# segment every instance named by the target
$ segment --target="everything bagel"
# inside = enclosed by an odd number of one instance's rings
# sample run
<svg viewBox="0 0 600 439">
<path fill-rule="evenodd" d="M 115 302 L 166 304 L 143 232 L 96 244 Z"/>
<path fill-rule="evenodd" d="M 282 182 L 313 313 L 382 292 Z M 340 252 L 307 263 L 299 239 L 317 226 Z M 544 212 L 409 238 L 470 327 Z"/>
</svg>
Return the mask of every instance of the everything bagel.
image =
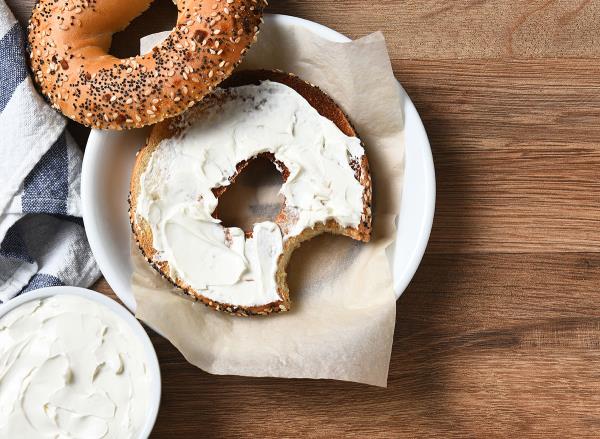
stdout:
<svg viewBox="0 0 600 439">
<path fill-rule="evenodd" d="M 344 235 L 367 243 L 371 238 L 371 181 L 367 157 L 356 133 L 340 107 L 320 89 L 291 74 L 273 71 L 243 71 L 237 73 L 194 108 L 180 116 L 154 126 L 145 145 L 137 155 L 130 186 L 130 217 L 133 233 L 143 254 L 153 267 L 174 284 L 206 305 L 233 314 L 243 316 L 288 311 L 291 305 L 286 278 L 286 269 L 293 251 L 303 242 L 325 232 Z M 248 164 L 258 156 L 272 160 L 282 176 L 281 193 L 284 199 L 279 212 L 273 220 L 253 224 L 252 230 L 223 226 L 214 214 L 220 197 Z"/>
<path fill-rule="evenodd" d="M 177 23 L 168 38 L 146 55 L 120 59 L 108 54 L 113 34 L 126 28 L 131 20 L 143 13 L 153 0 L 39 0 L 30 19 L 29 36 L 31 66 L 37 85 L 54 107 L 73 120 L 90 127 L 105 129 L 129 129 L 156 123 L 179 114 L 199 101 L 217 85 L 230 75 L 256 37 L 266 0 L 176 0 L 178 11 Z"/>
</svg>

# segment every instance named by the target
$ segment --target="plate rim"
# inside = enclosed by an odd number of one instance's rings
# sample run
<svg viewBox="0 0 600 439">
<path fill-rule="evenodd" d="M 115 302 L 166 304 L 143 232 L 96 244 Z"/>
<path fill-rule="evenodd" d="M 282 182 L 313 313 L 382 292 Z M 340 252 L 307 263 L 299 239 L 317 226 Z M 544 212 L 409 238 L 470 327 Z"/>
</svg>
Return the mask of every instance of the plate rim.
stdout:
<svg viewBox="0 0 600 439">
<path fill-rule="evenodd" d="M 416 196 L 413 189 L 403 184 L 401 199 L 401 205 L 408 199 L 419 205 L 417 211 L 421 211 L 418 230 L 412 246 L 408 251 L 401 251 L 400 245 L 401 241 L 396 238 L 402 230 L 401 225 L 407 221 L 412 221 L 414 210 L 409 214 L 407 210 L 401 208 L 397 220 L 397 235 L 394 241 L 394 257 L 392 263 L 393 287 L 396 299 L 400 297 L 414 276 L 424 255 L 431 232 L 435 210 L 436 193 L 435 170 L 429 139 L 421 119 L 412 101 L 400 83 L 398 81 L 403 101 L 404 122 L 409 120 L 414 128 L 411 132 L 416 136 L 416 143 L 420 144 L 413 149 L 406 144 L 404 160 L 404 182 L 408 173 L 420 171 L 423 176 L 423 185 Z M 112 263 L 101 242 L 98 223 L 91 200 L 94 192 L 94 165 L 98 160 L 98 156 L 101 152 L 100 137 L 112 132 L 92 129 L 88 139 L 82 165 L 81 186 L 82 215 L 91 250 L 106 280 L 116 294 L 131 311 L 135 313 L 136 303 L 130 289 L 129 281 L 123 281 L 117 273 L 119 269 Z M 294 16 L 279 14 L 265 14 L 265 20 L 272 21 L 284 26 L 301 25 L 333 41 L 343 42 L 352 41 L 348 37 L 322 24 Z M 416 166 L 406 167 L 410 157 L 418 162 Z M 421 153 L 413 156 L 416 151 Z M 403 255 L 401 259 L 397 255 Z M 416 150 L 419 145 L 420 150 Z"/>
</svg>

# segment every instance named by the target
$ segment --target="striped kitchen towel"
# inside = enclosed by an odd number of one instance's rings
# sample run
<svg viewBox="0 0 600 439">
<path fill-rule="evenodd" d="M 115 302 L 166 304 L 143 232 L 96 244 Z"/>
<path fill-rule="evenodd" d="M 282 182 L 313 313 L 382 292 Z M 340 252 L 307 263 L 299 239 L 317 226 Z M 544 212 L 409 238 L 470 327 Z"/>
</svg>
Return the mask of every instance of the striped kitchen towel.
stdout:
<svg viewBox="0 0 600 439">
<path fill-rule="evenodd" d="M 82 153 L 65 129 L 66 121 L 60 114 L 51 108 L 37 92 L 29 75 L 26 62 L 25 33 L 3 0 L 0 2 L 0 304 L 23 292 L 42 287 L 59 285 L 90 286 L 100 275 L 89 247 L 81 219 L 80 194 L 80 178 Z"/>
</svg>

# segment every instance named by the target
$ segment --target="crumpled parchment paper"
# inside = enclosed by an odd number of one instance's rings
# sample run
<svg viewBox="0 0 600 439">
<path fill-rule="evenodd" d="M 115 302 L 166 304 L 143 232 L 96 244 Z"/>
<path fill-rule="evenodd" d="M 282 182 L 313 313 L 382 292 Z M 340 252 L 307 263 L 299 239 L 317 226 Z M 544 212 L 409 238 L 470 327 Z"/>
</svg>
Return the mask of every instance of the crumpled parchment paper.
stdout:
<svg viewBox="0 0 600 439">
<path fill-rule="evenodd" d="M 337 379 L 386 386 L 395 322 L 395 303 L 390 266 L 385 249 L 393 242 L 395 234 L 394 222 L 399 210 L 402 184 L 404 147 L 402 105 L 399 87 L 394 77 L 382 33 L 375 33 L 350 43 L 332 42 L 300 26 L 283 27 L 269 19 L 262 27 L 258 42 L 253 46 L 240 68 L 275 68 L 294 73 L 324 90 L 345 110 L 363 141 L 371 167 L 374 191 L 374 230 L 372 243 L 363 244 L 345 237 L 324 235 L 307 242 L 295 252 L 287 271 L 292 302 L 292 311 L 264 317 L 239 318 L 215 311 L 180 294 L 145 262 L 136 246 L 131 246 L 134 271 L 131 284 L 137 303 L 136 316 L 159 331 L 177 347 L 189 362 L 210 373 L 258 376 Z M 242 187 L 237 196 L 254 197 L 239 204 L 250 206 L 246 216 L 259 218 L 268 208 L 278 186 L 266 186 L 257 191 Z M 162 33 L 145 37 L 141 43 L 143 53 L 167 35 Z M 202 263 L 202 255 L 198 255 L 198 264 Z"/>
</svg>

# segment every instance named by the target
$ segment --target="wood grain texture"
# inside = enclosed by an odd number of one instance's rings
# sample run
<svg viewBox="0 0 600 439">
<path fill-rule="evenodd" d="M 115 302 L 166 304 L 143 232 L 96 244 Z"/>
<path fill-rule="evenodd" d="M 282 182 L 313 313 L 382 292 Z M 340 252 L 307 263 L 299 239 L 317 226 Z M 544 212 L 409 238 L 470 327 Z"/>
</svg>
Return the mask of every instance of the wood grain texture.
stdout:
<svg viewBox="0 0 600 439">
<path fill-rule="evenodd" d="M 437 173 L 438 197 L 434 226 L 428 250 L 415 278 L 396 306 L 398 318 L 387 390 L 340 382 L 211 376 L 189 365 L 171 344 L 150 331 L 160 359 L 163 376 L 163 401 L 153 438 L 233 437 L 600 437 L 600 142 L 600 2 L 595 0 L 406 0 L 344 0 L 272 1 L 271 10 L 319 21 L 354 38 L 382 29 L 386 37 L 395 73 L 412 98 L 423 119 L 431 141 Z M 158 30 L 172 19 L 173 9 L 167 0 L 157 0 L 156 6 L 115 41 L 115 53 L 131 53 L 133 41 L 147 29 Z M 102 280 L 94 288 L 114 297 L 109 286 Z"/>
</svg>

